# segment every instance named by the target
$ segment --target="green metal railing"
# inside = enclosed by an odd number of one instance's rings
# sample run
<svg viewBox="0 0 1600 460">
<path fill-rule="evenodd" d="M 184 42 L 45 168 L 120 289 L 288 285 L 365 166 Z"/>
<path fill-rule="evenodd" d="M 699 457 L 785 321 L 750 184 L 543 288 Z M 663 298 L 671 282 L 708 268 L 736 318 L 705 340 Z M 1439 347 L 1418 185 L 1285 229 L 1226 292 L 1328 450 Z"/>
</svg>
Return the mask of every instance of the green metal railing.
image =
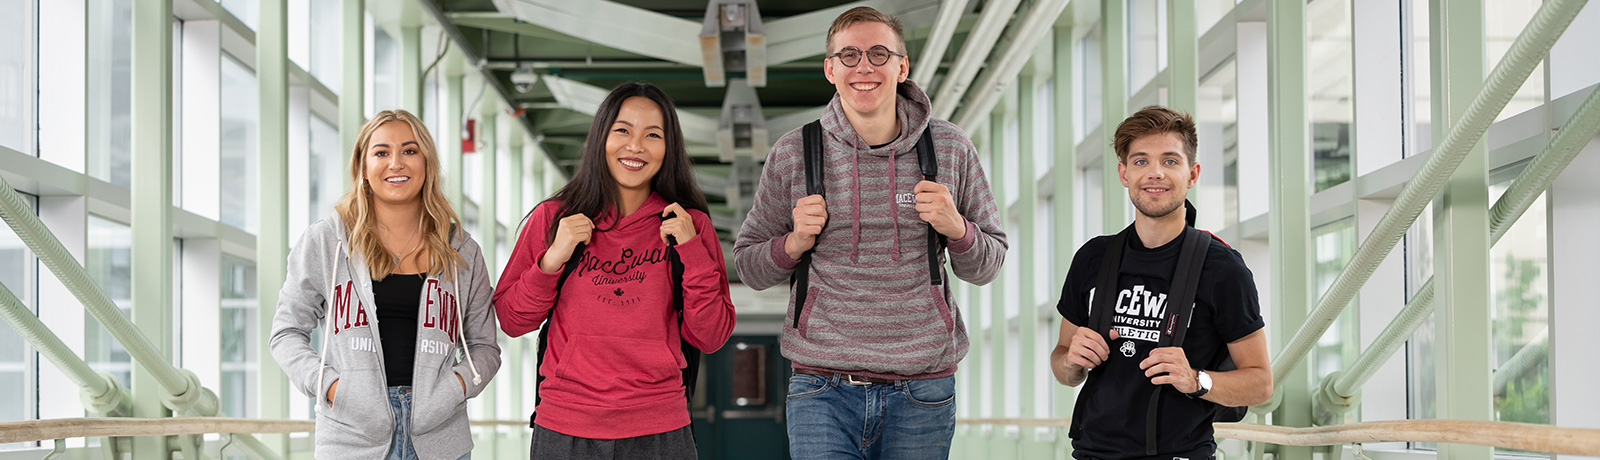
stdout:
<svg viewBox="0 0 1600 460">
<path fill-rule="evenodd" d="M 0 217 L 51 272 L 55 274 L 68 289 L 126 350 L 136 363 L 150 370 L 165 392 L 162 404 L 177 414 L 208 417 L 220 415 L 217 395 L 202 386 L 193 372 L 175 367 L 164 359 L 154 346 L 121 312 L 70 253 L 29 208 L 4 177 L 0 175 Z M 0 286 L 0 315 L 28 342 L 79 385 L 87 407 L 102 415 L 129 416 L 129 395 L 115 380 L 94 371 L 55 335 L 4 286 Z M 263 443 L 247 433 L 235 438 L 249 451 L 264 459 L 278 458 Z"/>
<path fill-rule="evenodd" d="M 1498 242 L 1566 167 L 1600 131 L 1600 87 L 1596 87 L 1582 103 L 1574 114 L 1515 179 L 1490 210 L 1490 244 Z M 1337 372 L 1326 379 L 1317 402 L 1340 412 L 1349 410 L 1359 389 L 1412 335 L 1433 312 L 1434 285 L 1431 277 L 1349 369 Z M 1509 371 L 1509 366 L 1496 372 L 1497 391 L 1503 388 L 1503 375 Z"/>
<path fill-rule="evenodd" d="M 1362 242 L 1348 264 L 1321 298 L 1303 325 L 1273 362 L 1274 383 L 1280 383 L 1300 363 L 1398 242 L 1420 213 L 1439 192 L 1469 152 L 1482 138 L 1488 128 L 1568 26 L 1587 0 L 1552 0 L 1543 3 L 1528 25 L 1517 37 L 1504 57 L 1489 74 L 1482 90 L 1467 109 L 1461 120 L 1427 158 L 1412 180 L 1407 183 L 1367 239 Z M 1261 411 L 1273 409 L 1270 402 L 1251 410 Z"/>
</svg>

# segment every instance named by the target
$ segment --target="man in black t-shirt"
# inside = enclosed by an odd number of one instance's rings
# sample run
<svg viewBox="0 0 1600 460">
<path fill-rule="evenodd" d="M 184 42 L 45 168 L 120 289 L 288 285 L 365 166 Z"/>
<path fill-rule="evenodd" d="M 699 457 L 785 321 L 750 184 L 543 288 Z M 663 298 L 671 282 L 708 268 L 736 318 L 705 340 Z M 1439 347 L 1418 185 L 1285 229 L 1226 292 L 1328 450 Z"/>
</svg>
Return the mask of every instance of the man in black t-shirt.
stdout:
<svg viewBox="0 0 1600 460">
<path fill-rule="evenodd" d="M 1248 406 L 1266 401 L 1273 392 L 1267 342 L 1253 278 L 1238 252 L 1211 236 L 1200 274 L 1187 335 L 1181 347 L 1157 347 L 1169 306 L 1167 301 L 1183 240 L 1186 191 L 1195 185 L 1201 166 L 1195 162 L 1197 140 L 1192 117 L 1164 107 L 1150 105 L 1119 124 L 1114 139 L 1120 177 L 1137 212 L 1122 253 L 1118 287 L 1109 312 L 1091 311 L 1104 255 L 1113 236 L 1099 236 L 1088 242 L 1074 255 L 1057 309 L 1064 317 L 1058 343 L 1050 358 L 1055 379 L 1068 386 L 1083 385 L 1073 432 L 1074 457 L 1081 459 L 1210 459 L 1215 450 L 1211 421 L 1219 406 Z M 1108 338 L 1089 328 L 1089 315 L 1112 314 Z M 1238 369 L 1225 372 L 1213 370 L 1224 354 L 1230 355 Z M 1156 391 L 1160 391 L 1156 424 L 1148 424 L 1147 412 Z M 1150 455 L 1148 427 L 1156 427 L 1154 455 Z"/>
</svg>

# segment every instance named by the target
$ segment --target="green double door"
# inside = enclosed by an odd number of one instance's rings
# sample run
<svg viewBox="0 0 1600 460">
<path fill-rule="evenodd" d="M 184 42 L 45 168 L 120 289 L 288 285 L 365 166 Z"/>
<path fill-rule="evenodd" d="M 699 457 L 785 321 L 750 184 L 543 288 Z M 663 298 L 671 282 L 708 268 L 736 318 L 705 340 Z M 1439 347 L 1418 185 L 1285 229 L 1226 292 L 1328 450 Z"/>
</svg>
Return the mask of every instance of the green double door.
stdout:
<svg viewBox="0 0 1600 460">
<path fill-rule="evenodd" d="M 691 410 L 692 427 L 697 440 L 700 460 L 773 459 L 789 459 L 785 421 L 784 403 L 786 399 L 790 364 L 779 353 L 777 335 L 740 336 L 736 334 L 716 353 L 704 356 L 698 386 Z"/>
</svg>

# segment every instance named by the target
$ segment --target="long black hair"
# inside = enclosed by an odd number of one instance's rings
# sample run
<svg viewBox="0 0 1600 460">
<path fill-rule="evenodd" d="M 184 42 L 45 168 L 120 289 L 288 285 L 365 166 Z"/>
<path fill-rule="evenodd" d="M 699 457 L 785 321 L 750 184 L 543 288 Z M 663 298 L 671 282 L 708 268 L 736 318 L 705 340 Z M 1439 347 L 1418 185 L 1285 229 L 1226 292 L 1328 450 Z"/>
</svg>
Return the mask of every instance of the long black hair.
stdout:
<svg viewBox="0 0 1600 460">
<path fill-rule="evenodd" d="M 561 219 L 576 214 L 583 214 L 595 220 L 609 212 L 618 217 L 622 215 L 618 186 L 608 167 L 605 150 L 611 127 L 615 122 L 624 101 L 632 97 L 644 97 L 654 102 L 661 109 L 665 123 L 664 130 L 666 151 L 663 165 L 651 180 L 651 190 L 669 203 L 678 203 L 684 208 L 709 213 L 707 202 L 695 180 L 675 106 L 671 99 L 656 86 L 642 82 L 622 83 L 613 89 L 599 106 L 583 147 L 579 164 L 571 180 L 548 199 L 560 202 L 560 209 L 547 228 L 546 245 L 553 241 Z"/>
</svg>

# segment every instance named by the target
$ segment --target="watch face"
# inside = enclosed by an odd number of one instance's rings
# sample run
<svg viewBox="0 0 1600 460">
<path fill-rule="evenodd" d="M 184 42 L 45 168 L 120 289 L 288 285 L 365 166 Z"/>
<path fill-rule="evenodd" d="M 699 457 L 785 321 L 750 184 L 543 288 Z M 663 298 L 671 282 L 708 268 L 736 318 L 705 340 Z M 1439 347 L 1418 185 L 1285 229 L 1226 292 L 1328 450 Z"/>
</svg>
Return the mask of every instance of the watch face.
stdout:
<svg viewBox="0 0 1600 460">
<path fill-rule="evenodd" d="M 1197 377 L 1200 389 L 1203 391 L 1207 391 L 1211 389 L 1212 385 L 1212 380 L 1207 372 L 1203 371 L 1199 371 Z"/>
</svg>

